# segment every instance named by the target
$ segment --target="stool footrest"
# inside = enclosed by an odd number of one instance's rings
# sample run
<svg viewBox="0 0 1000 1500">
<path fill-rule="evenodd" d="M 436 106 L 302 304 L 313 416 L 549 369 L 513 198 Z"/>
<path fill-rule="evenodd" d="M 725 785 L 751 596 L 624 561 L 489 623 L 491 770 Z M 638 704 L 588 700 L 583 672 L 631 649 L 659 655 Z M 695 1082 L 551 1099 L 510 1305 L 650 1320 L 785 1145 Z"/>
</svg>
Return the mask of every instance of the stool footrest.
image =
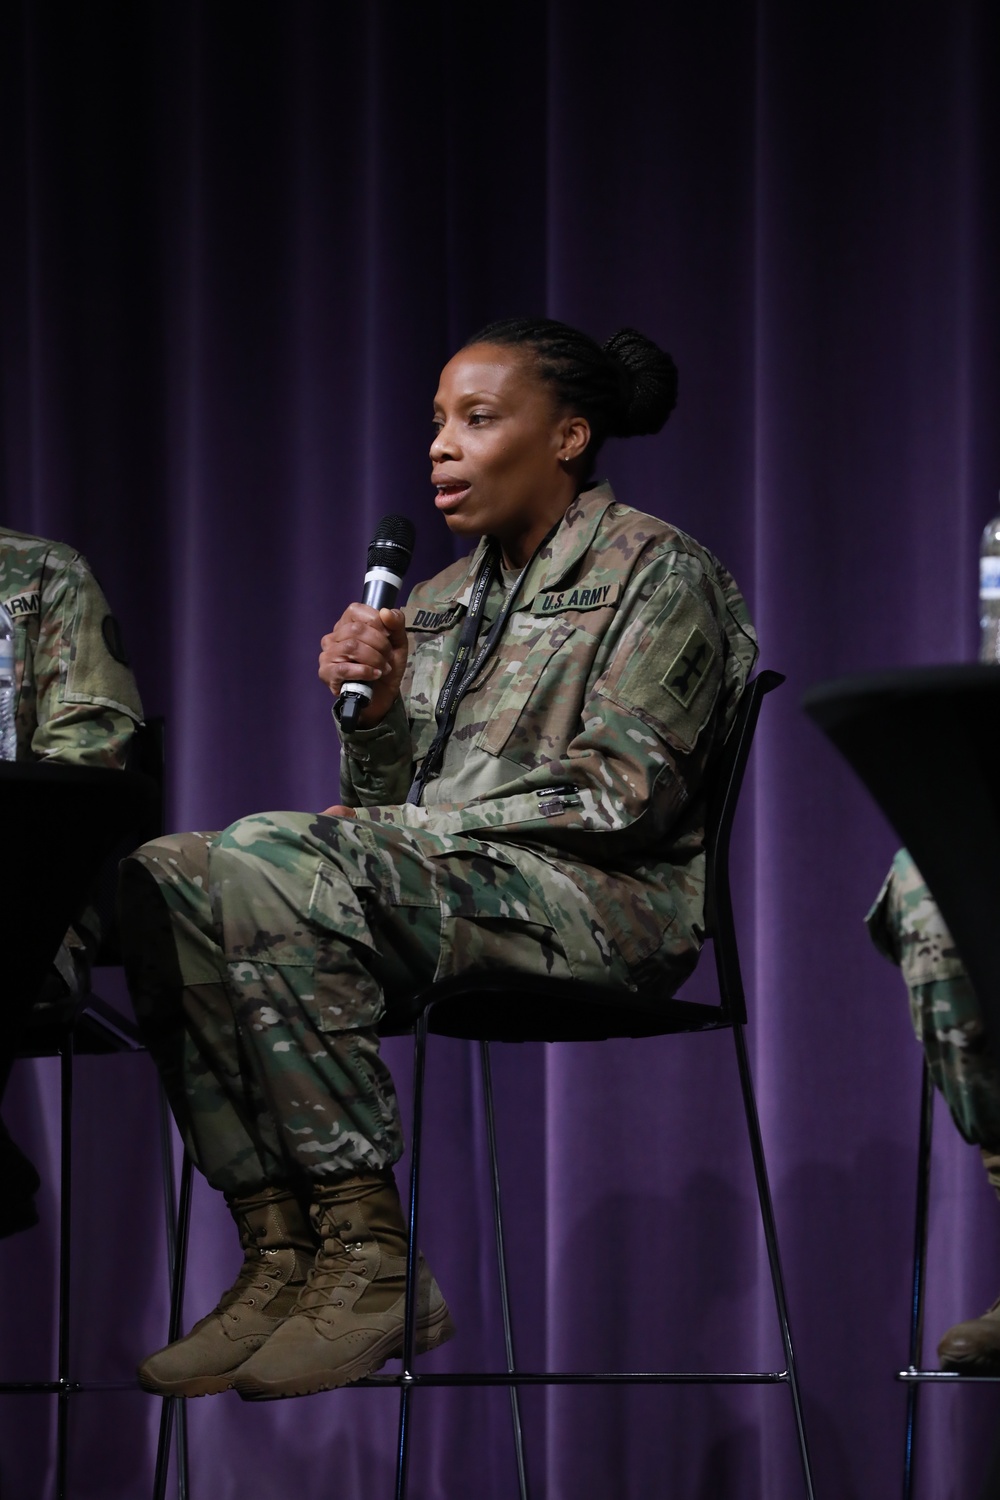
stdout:
<svg viewBox="0 0 1000 1500">
<path fill-rule="evenodd" d="M 0 1394 L 29 1394 L 62 1395 L 66 1396 L 97 1392 L 142 1390 L 136 1378 L 129 1380 L 107 1381 L 50 1380 L 28 1381 L 0 1381 Z"/>
<path fill-rule="evenodd" d="M 442 1386 L 583 1385 L 726 1384 L 777 1384 L 787 1382 L 790 1376 L 787 1370 L 755 1372 L 709 1372 L 701 1373 L 679 1372 L 650 1373 L 560 1372 L 485 1372 L 475 1371 L 464 1373 L 371 1376 L 355 1383 L 359 1386 Z"/>
</svg>

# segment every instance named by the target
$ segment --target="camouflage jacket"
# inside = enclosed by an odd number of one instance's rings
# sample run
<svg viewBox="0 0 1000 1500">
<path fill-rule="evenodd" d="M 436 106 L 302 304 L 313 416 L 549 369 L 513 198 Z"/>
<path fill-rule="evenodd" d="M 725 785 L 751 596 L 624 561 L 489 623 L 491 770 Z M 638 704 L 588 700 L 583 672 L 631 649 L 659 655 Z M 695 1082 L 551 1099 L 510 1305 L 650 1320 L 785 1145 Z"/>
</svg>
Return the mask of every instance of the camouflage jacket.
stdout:
<svg viewBox="0 0 1000 1500">
<path fill-rule="evenodd" d="M 17 722 L 18 760 L 41 759 L 120 768 L 136 722 L 141 722 L 142 709 L 133 675 L 125 660 L 117 624 L 84 558 L 68 546 L 0 527 L 0 598 L 13 622 L 16 634 Z"/>
<path fill-rule="evenodd" d="M 743 599 L 730 575 L 708 551 L 672 526 L 617 503 L 608 484 L 582 492 L 531 564 L 497 648 L 460 704 L 441 773 L 427 784 L 422 806 L 404 802 L 412 775 L 434 736 L 436 701 L 453 658 L 485 542 L 468 558 L 414 589 L 405 610 L 411 651 L 398 702 L 378 726 L 343 738 L 341 796 L 365 820 L 426 829 L 443 838 L 472 835 L 519 868 L 544 901 L 558 871 L 601 913 L 630 968 L 694 957 L 703 937 L 704 857 L 704 773 L 732 723 L 735 707 L 757 656 L 756 637 Z"/>
</svg>

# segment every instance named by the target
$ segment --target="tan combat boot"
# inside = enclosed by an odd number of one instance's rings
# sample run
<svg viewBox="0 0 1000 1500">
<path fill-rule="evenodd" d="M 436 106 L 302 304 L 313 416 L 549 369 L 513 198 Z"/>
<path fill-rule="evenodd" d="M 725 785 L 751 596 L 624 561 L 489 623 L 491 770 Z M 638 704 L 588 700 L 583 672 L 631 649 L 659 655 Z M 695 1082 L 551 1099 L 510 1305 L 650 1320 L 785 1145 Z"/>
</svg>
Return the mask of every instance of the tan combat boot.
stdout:
<svg viewBox="0 0 1000 1500">
<path fill-rule="evenodd" d="M 942 1369 L 972 1375 L 1000 1375 L 1000 1297 L 984 1314 L 954 1326 L 944 1336 L 937 1347 Z"/>
<path fill-rule="evenodd" d="M 1000 1375 L 1000 1297 L 984 1314 L 956 1325 L 945 1334 L 937 1347 L 943 1369 L 974 1375 Z M 1000 1151 L 981 1145 L 980 1150 L 990 1183 L 1000 1196 Z"/>
<path fill-rule="evenodd" d="M 344 1180 L 316 1192 L 310 1214 L 322 1244 L 294 1310 L 269 1341 L 235 1373 L 234 1386 L 245 1399 L 256 1400 L 307 1394 L 348 1384 L 374 1372 L 389 1358 L 401 1354 L 403 1342 L 407 1232 L 394 1179 L 390 1173 Z M 445 1301 L 421 1256 L 418 1265 L 416 1351 L 428 1352 L 452 1336 L 454 1329 Z"/>
<path fill-rule="evenodd" d="M 190 1333 L 147 1358 L 138 1370 L 139 1384 L 146 1390 L 160 1395 L 199 1396 L 231 1389 L 235 1370 L 268 1339 L 290 1311 L 304 1284 L 318 1244 L 307 1216 L 294 1196 L 285 1189 L 269 1188 L 246 1198 L 227 1200 L 239 1230 L 245 1258 L 234 1285 L 224 1293 L 215 1309 L 196 1323 Z"/>
</svg>

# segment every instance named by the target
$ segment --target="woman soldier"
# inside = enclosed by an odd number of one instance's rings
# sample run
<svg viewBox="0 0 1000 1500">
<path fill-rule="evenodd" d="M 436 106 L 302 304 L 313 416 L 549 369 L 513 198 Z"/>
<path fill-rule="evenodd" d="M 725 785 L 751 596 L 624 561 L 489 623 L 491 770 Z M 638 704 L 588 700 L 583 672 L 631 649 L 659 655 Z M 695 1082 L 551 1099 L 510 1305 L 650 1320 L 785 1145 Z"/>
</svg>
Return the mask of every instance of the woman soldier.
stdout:
<svg viewBox="0 0 1000 1500">
<path fill-rule="evenodd" d="M 391 1168 L 403 1149 L 396 1100 L 375 1034 L 386 1000 L 451 974 L 493 966 L 633 987 L 657 977 L 675 987 L 692 970 L 703 932 L 704 773 L 725 736 L 756 653 L 754 632 L 734 581 L 711 554 L 669 525 L 617 502 L 609 486 L 590 477 L 604 437 L 658 432 L 676 401 L 676 371 L 670 358 L 637 332 L 623 329 L 604 346 L 553 320 L 490 324 L 446 364 L 435 401 L 431 465 L 437 505 L 451 531 L 479 541 L 471 556 L 415 589 L 404 612 L 352 604 L 322 643 L 319 674 L 337 696 L 345 682 L 369 683 L 373 693 L 353 733 L 342 733 L 342 804 L 318 815 L 282 813 L 245 818 L 220 835 L 192 834 L 150 843 L 124 866 L 122 892 L 130 987 L 147 1042 L 161 1070 L 188 1152 L 212 1185 L 226 1194 L 245 1254 L 236 1283 L 188 1335 L 144 1361 L 139 1379 L 152 1392 L 195 1396 L 234 1387 L 249 1400 L 309 1393 L 361 1379 L 402 1349 L 406 1230 Z M 417 1313 L 418 1349 L 433 1349 L 453 1332 L 442 1294 L 421 1261 Z"/>
</svg>

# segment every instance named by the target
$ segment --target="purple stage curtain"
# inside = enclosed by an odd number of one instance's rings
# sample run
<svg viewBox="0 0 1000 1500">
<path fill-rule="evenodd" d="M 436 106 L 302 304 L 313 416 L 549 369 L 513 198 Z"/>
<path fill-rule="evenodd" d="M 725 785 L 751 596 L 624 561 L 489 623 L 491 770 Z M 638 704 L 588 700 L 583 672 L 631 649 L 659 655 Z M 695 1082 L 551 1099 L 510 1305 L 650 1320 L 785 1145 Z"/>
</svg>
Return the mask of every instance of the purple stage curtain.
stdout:
<svg viewBox="0 0 1000 1500">
<path fill-rule="evenodd" d="M 631 323 L 669 346 L 681 367 L 680 408 L 662 437 L 608 445 L 603 466 L 622 499 L 683 526 L 725 558 L 753 605 L 766 663 L 790 679 L 766 706 L 737 838 L 736 877 L 751 1005 L 750 1039 L 821 1497 L 882 1500 L 900 1485 L 909 1276 L 920 1064 L 898 975 L 872 951 L 860 922 L 895 844 L 865 793 L 797 707 L 805 686 L 837 673 L 974 656 L 977 533 L 998 505 L 999 24 L 994 0 L 703 5 L 510 1 L 487 11 L 451 3 L 12 3 L 0 8 L 0 479 L 5 524 L 71 541 L 88 555 L 122 619 L 147 709 L 167 714 L 170 824 L 216 828 L 251 810 L 320 808 L 337 799 L 337 743 L 315 667 L 319 638 L 357 591 L 366 543 L 382 513 L 406 511 L 419 529 L 413 577 L 426 576 L 456 555 L 426 483 L 431 401 L 440 364 L 477 325 L 518 311 L 549 313 L 602 336 Z M 781 1359 L 728 1036 L 496 1052 L 519 1356 L 530 1367 L 739 1368 Z M 803 1493 L 786 1391 L 700 1388 L 524 1394 L 534 1496 L 786 1500 Z M 144 1057 L 80 1063 L 75 1332 L 79 1376 L 113 1382 L 164 1339 L 166 1298 L 153 1069 Z M 391 1493 L 396 1397 L 359 1390 L 252 1408 L 231 1395 L 189 1403 L 193 1497 L 381 1500 Z M 438 1367 L 501 1363 L 474 1051 L 443 1041 L 431 1057 L 430 1169 L 421 1239 L 460 1324 Z M 45 1172 L 41 1227 L 0 1245 L 5 1287 L 0 1380 L 45 1375 L 52 1368 L 56 1113 L 53 1064 L 17 1069 L 8 1117 Z M 1000 1213 L 973 1153 L 939 1110 L 926 1351 L 948 1325 L 984 1309 L 1000 1289 Z M 515 1492 L 505 1392 L 419 1392 L 412 1484 L 415 1500 L 501 1499 Z M 148 1491 L 158 1402 L 129 1391 L 81 1394 L 72 1405 L 73 1500 L 129 1500 Z M 920 1500 L 977 1495 L 991 1461 L 998 1397 L 991 1388 L 924 1392 Z M 0 1397 L 0 1494 L 32 1500 L 51 1485 L 54 1404 L 48 1397 Z M 199 1187 L 187 1301 L 189 1321 L 212 1305 L 238 1260 L 225 1208 Z M 389 1061 L 408 1096 L 408 1045 L 392 1043 Z"/>
</svg>

